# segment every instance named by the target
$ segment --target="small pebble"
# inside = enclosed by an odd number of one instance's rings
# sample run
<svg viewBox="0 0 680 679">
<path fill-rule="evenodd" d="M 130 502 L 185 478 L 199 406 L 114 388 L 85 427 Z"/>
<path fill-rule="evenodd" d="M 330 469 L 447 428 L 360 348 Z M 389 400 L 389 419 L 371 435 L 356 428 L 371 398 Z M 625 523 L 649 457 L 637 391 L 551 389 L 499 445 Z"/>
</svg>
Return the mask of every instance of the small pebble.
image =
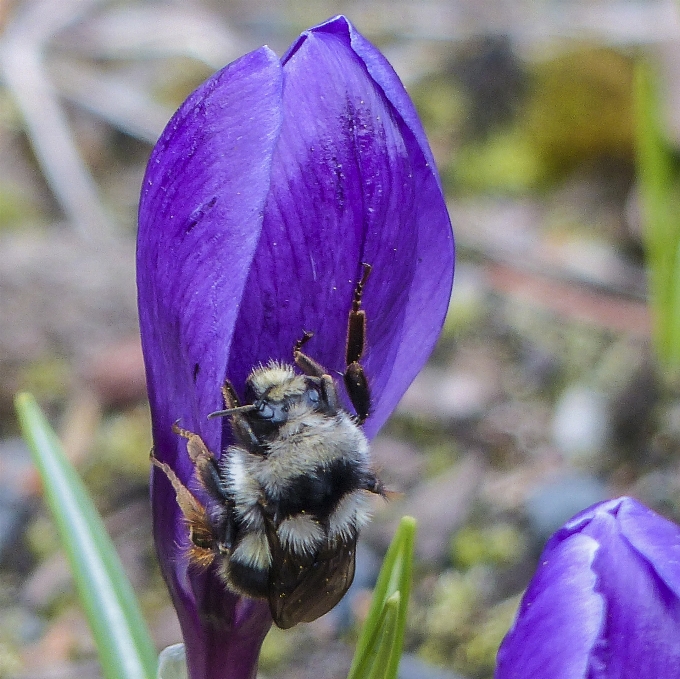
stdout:
<svg viewBox="0 0 680 679">
<path fill-rule="evenodd" d="M 31 492 L 31 484 L 27 481 L 32 475 L 33 467 L 27 446 L 20 437 L 0 441 L 0 564 L 9 556 L 9 552 L 19 536 L 28 517 Z"/>
<path fill-rule="evenodd" d="M 412 654 L 403 654 L 400 663 L 398 671 L 398 679 L 466 679 L 461 675 L 451 671 L 433 666 L 421 660 L 416 656 Z"/>
<path fill-rule="evenodd" d="M 611 439 L 611 420 L 607 402 L 603 395 L 595 390 L 583 385 L 574 385 L 565 390 L 559 398 L 555 407 L 552 425 L 552 437 L 554 443 L 566 458 L 577 463 L 592 463 L 600 458 Z"/>
<path fill-rule="evenodd" d="M 566 522 L 579 512 L 608 497 L 607 490 L 603 483 L 593 476 L 584 474 L 571 473 L 554 479 L 536 487 L 528 499 L 525 507 L 532 532 L 541 545 L 557 530 Z"/>
</svg>

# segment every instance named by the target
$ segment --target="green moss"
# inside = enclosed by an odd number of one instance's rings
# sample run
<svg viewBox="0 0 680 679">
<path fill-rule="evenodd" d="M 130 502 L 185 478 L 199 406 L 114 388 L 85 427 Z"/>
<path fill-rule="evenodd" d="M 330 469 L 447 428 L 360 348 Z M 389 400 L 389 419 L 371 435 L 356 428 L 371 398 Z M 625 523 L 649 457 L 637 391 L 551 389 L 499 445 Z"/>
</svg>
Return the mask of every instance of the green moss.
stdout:
<svg viewBox="0 0 680 679">
<path fill-rule="evenodd" d="M 34 204 L 23 196 L 16 187 L 6 184 L 0 184 L 0 232 L 19 230 L 23 226 L 27 227 L 38 219 L 39 215 Z"/>
<path fill-rule="evenodd" d="M 422 121 L 435 157 L 446 192 L 452 188 L 452 177 L 451 164 L 457 155 L 465 119 L 468 115 L 469 103 L 464 91 L 445 72 L 427 77 L 411 89 L 410 93 Z"/>
<path fill-rule="evenodd" d="M 459 453 L 454 441 L 452 440 L 448 442 L 444 441 L 427 447 L 425 451 L 426 455 L 426 468 L 425 473 L 428 478 L 432 478 L 450 469 L 455 463 L 459 457 Z"/>
<path fill-rule="evenodd" d="M 603 161 L 614 160 L 632 167 L 633 157 L 632 60 L 615 50 L 580 45 L 553 58 L 533 64 L 529 73 L 531 88 L 514 120 L 483 139 L 470 139 L 459 144 L 441 168 L 445 185 L 455 191 L 515 194 L 545 188 L 580 166 L 591 167 Z M 426 120 L 430 116 L 435 129 L 448 123 L 432 103 L 439 101 L 432 95 L 420 106 Z"/>
<path fill-rule="evenodd" d="M 0 677 L 8 677 L 16 675 L 23 669 L 23 665 L 20 654 L 19 649 L 8 643 L 0 639 Z"/>
<path fill-rule="evenodd" d="M 104 419 L 99 428 L 91 448 L 91 452 L 82 468 L 81 472 L 92 495 L 97 498 L 101 509 L 106 505 L 105 500 L 111 497 L 111 489 L 120 487 L 120 483 L 113 483 L 125 479 L 134 483 L 139 482 L 145 483 L 149 473 L 149 453 L 152 444 L 150 432 L 151 428 L 148 408 L 145 404 L 126 411 L 116 413 Z"/>
<path fill-rule="evenodd" d="M 110 466 L 114 466 L 121 474 L 132 477 L 147 478 L 149 470 L 149 460 L 148 456 L 152 444 L 150 415 L 148 407 L 144 405 L 119 413 L 105 420 L 99 431 L 95 445 L 101 459 Z"/>
<path fill-rule="evenodd" d="M 18 391 L 26 391 L 33 394 L 40 401 L 66 397 L 72 382 L 72 368 L 65 358 L 52 356 L 48 356 L 32 362 L 23 367 L 18 376 Z"/>
<path fill-rule="evenodd" d="M 555 359 L 557 373 L 551 384 L 552 395 L 556 396 L 568 384 L 578 381 L 591 382 L 601 360 L 612 341 L 612 334 L 607 330 L 601 329 L 587 323 L 573 322 L 555 322 L 555 314 L 521 301 L 512 301 L 507 304 L 504 316 L 518 341 L 529 342 Z"/>
<path fill-rule="evenodd" d="M 525 536 L 513 525 L 503 523 L 483 528 L 478 528 L 467 526 L 461 529 L 454 537 L 452 541 L 452 560 L 459 568 L 468 569 L 479 564 L 505 565 L 515 563 L 524 555 L 527 546 Z"/>
<path fill-rule="evenodd" d="M 55 524 L 49 516 L 45 515 L 38 515 L 28 526 L 25 532 L 25 538 L 28 546 L 31 552 L 39 561 L 44 559 L 53 554 L 56 550 L 60 548 L 60 542 Z"/>
<path fill-rule="evenodd" d="M 154 95 L 159 102 L 165 104 L 170 108 L 174 110 L 205 80 L 213 73 L 213 69 L 198 60 L 185 57 L 178 57 L 166 60 L 167 66 L 165 70 L 167 77 L 158 82 L 154 91 Z"/>
<path fill-rule="evenodd" d="M 434 601 L 427 615 L 426 623 L 428 634 L 434 637 L 445 638 L 455 638 L 465 633 L 477 609 L 479 584 L 476 574 L 464 574 L 457 571 L 450 571 L 440 576 L 434 594 Z"/>
<path fill-rule="evenodd" d="M 424 634 L 424 638 L 417 651 L 419 657 L 430 663 L 443 666 L 451 666 L 454 654 L 459 645 L 469 638 L 474 627 L 474 622 L 483 606 L 484 572 L 478 569 L 466 573 L 450 570 L 439 576 L 433 592 L 431 604 L 425 613 L 421 630 Z"/>
<path fill-rule="evenodd" d="M 452 439 L 442 428 L 440 423 L 431 418 L 420 417 L 403 411 L 391 416 L 383 431 L 386 435 L 410 441 L 428 452 L 432 451 L 434 457 L 442 455 L 448 459 L 452 458 L 456 452 Z M 446 449 L 451 452 L 446 453 Z M 434 467 L 438 466 L 435 462 Z"/>
<path fill-rule="evenodd" d="M 489 608 L 486 599 L 489 593 L 492 574 L 489 569 L 476 567 L 466 572 L 448 571 L 440 576 L 433 593 L 434 602 L 426 612 L 420 630 L 424 637 L 417 652 L 422 659 L 434 664 L 450 668 L 466 676 L 477 678 L 492 676 L 497 650 L 512 621 L 519 602 L 519 597 L 513 597 Z"/>
<path fill-rule="evenodd" d="M 476 290 L 463 290 L 455 290 L 452 296 L 439 343 L 443 343 L 455 339 L 460 339 L 475 332 L 482 327 L 483 321 L 486 317 L 486 309 L 484 296 Z"/>
<path fill-rule="evenodd" d="M 497 651 L 514 618 L 519 602 L 519 597 L 514 597 L 491 608 L 485 615 L 482 621 L 475 627 L 474 632 L 468 640 L 459 646 L 455 654 L 454 665 L 458 670 L 470 676 L 492 675 L 496 662 Z"/>
<path fill-rule="evenodd" d="M 451 166 L 447 171 L 447 180 L 459 191 L 474 192 L 478 191 L 507 194 L 516 194 L 525 192 L 539 185 L 545 171 L 542 160 L 535 146 L 523 131 L 516 129 L 511 129 L 498 132 L 481 141 L 468 143 L 459 150 Z"/>
<path fill-rule="evenodd" d="M 429 135 L 449 137 L 462 123 L 466 114 L 467 108 L 465 96 L 462 90 L 454 84 L 452 80 L 442 75 L 426 78 L 412 89 L 410 93 L 424 126 L 427 130 Z"/>
<path fill-rule="evenodd" d="M 297 645 L 295 642 L 297 636 L 295 632 L 284 631 L 274 626 L 267 635 L 262 645 L 261 652 L 259 658 L 259 669 L 264 673 L 275 671 L 290 661 Z"/>
<path fill-rule="evenodd" d="M 559 175 L 581 164 L 594 162 L 601 158 L 614 158 L 633 163 L 633 119 L 632 98 L 633 64 L 631 59 L 616 51 L 599 47 L 581 46 L 534 66 L 532 76 L 532 93 L 519 123 L 531 141 L 549 173 Z"/>
</svg>

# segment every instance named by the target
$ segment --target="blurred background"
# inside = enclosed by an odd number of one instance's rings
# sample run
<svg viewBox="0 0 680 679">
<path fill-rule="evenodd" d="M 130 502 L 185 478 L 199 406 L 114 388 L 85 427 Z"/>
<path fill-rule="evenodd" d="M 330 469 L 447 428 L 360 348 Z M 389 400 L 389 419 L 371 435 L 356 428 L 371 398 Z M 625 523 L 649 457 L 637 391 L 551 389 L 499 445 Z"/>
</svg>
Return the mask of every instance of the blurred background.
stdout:
<svg viewBox="0 0 680 679">
<path fill-rule="evenodd" d="M 134 252 L 136 208 L 143 171 L 153 143 L 184 96 L 216 69 L 265 42 L 281 54 L 300 31 L 341 11 L 384 52 L 404 81 L 422 116 L 447 190 L 459 259 L 449 317 L 437 351 L 373 446 L 389 487 L 403 491 L 403 498 L 379 509 L 360 546 L 355 586 L 337 609 L 315 623 L 284 633 L 275 629 L 264 644 L 261 677 L 344 678 L 377 569 L 398 517 L 409 512 L 419 520 L 416 575 L 401 677 L 486 679 L 492 677 L 495 655 L 547 537 L 574 513 L 602 499 L 629 493 L 675 521 L 680 519 L 680 389 L 674 287 L 680 227 L 676 143 L 680 136 L 680 28 L 678 5 L 671 0 L 400 0 L 337 2 L 78 0 L 1 0 L 0 5 L 0 677 L 65 679 L 101 676 L 90 635 L 15 419 L 12 400 L 18 390 L 30 390 L 44 406 L 95 498 L 142 603 L 159 648 L 181 639 L 154 557 L 147 495 L 150 428 L 136 318 Z"/>
</svg>

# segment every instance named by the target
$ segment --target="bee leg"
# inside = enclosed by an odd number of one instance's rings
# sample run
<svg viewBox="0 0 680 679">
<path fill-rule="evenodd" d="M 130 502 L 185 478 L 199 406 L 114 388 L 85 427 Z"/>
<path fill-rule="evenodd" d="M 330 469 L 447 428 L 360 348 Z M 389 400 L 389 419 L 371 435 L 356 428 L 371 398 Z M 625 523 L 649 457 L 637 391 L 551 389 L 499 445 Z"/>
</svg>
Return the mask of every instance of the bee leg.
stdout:
<svg viewBox="0 0 680 679">
<path fill-rule="evenodd" d="M 236 537 L 236 527 L 234 521 L 234 505 L 232 501 L 227 501 L 223 507 L 220 507 L 220 512 L 218 516 L 212 518 L 214 526 L 215 546 L 219 553 L 223 555 L 229 555 L 234 545 Z"/>
<path fill-rule="evenodd" d="M 340 406 L 335 384 L 325 368 L 301 351 L 302 346 L 313 336 L 313 333 L 305 331 L 302 338 L 295 343 L 293 350 L 294 362 L 304 374 L 311 378 L 314 383 L 320 388 L 322 399 L 326 406 L 327 411 L 331 413 L 336 414 Z"/>
<path fill-rule="evenodd" d="M 363 482 L 362 486 L 363 490 L 385 497 L 386 490 L 384 485 L 382 482 L 372 470 L 366 476 Z"/>
<path fill-rule="evenodd" d="M 328 373 L 326 369 L 306 354 L 302 352 L 302 348 L 313 336 L 313 332 L 304 331 L 302 338 L 296 342 L 293 348 L 293 357 L 295 363 L 306 376 L 321 378 Z"/>
<path fill-rule="evenodd" d="M 243 443 L 249 450 L 260 450 L 262 447 L 262 443 L 255 434 L 247 420 L 242 413 L 237 412 L 229 415 L 231 420 L 232 430 L 237 439 Z M 240 402 L 232 383 L 226 379 L 222 389 L 222 393 L 226 409 L 231 409 L 240 407 Z"/>
<path fill-rule="evenodd" d="M 393 500 L 401 498 L 403 494 L 397 491 L 393 491 L 388 489 L 373 471 L 370 471 L 364 480 L 361 489 L 380 496 L 386 500 Z"/>
<path fill-rule="evenodd" d="M 213 528 L 210 518 L 205 508 L 191 492 L 179 479 L 170 466 L 158 460 L 152 449 L 150 457 L 152 464 L 158 468 L 165 474 L 172 486 L 179 506 L 188 527 L 191 544 L 188 551 L 189 561 L 203 567 L 207 567 L 212 563 L 216 555 L 216 547 Z"/>
<path fill-rule="evenodd" d="M 230 380 L 226 379 L 221 389 L 221 391 L 226 409 L 230 409 L 238 407 L 241 405 L 240 401 L 232 384 Z"/>
<path fill-rule="evenodd" d="M 360 361 L 364 353 L 366 340 L 366 313 L 361 307 L 363 291 L 369 275 L 372 269 L 371 265 L 364 263 L 362 276 L 355 289 L 352 307 L 349 314 L 346 349 L 346 370 L 344 376 L 346 388 L 360 424 L 366 420 L 371 408 L 370 393 L 366 376 Z"/>
<path fill-rule="evenodd" d="M 219 497 L 225 497 L 225 493 L 220 475 L 217 461 L 215 457 L 209 450 L 201 438 L 196 434 L 179 427 L 175 422 L 172 428 L 173 432 L 187 439 L 187 452 L 197 471 L 197 477 L 199 481 L 209 494 Z"/>
</svg>

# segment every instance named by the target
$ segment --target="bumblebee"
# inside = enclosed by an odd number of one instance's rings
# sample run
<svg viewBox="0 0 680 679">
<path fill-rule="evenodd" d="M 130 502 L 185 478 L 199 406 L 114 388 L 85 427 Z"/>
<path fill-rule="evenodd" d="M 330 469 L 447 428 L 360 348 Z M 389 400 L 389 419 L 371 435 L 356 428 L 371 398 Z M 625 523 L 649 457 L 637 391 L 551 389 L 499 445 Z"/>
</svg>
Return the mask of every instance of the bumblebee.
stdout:
<svg viewBox="0 0 680 679">
<path fill-rule="evenodd" d="M 345 387 L 356 414 L 352 415 L 341 406 L 336 382 L 328 371 L 301 350 L 313 335 L 307 331 L 293 347 L 293 365 L 274 361 L 252 370 L 245 383 L 247 403 L 241 404 L 231 383 L 227 380 L 222 390 L 226 409 L 209 415 L 230 417 L 234 441 L 217 460 L 199 436 L 175 425 L 174 432 L 187 439 L 188 454 L 194 465 L 196 480 L 212 502 L 210 513 L 167 465 L 152 456 L 152 461 L 171 481 L 189 530 L 189 563 L 204 567 L 215 565 L 228 590 L 248 597 L 268 600 L 274 622 L 283 629 L 315 620 L 338 604 L 354 578 L 356 543 L 360 529 L 370 520 L 369 495 L 387 496 L 387 492 L 370 465 L 368 441 L 361 428 L 371 409 L 368 383 L 360 361 L 365 349 L 366 315 L 361 307 L 362 293 L 372 267 L 364 263 L 362 276 L 356 287 L 349 315 L 346 349 Z"/>
</svg>

